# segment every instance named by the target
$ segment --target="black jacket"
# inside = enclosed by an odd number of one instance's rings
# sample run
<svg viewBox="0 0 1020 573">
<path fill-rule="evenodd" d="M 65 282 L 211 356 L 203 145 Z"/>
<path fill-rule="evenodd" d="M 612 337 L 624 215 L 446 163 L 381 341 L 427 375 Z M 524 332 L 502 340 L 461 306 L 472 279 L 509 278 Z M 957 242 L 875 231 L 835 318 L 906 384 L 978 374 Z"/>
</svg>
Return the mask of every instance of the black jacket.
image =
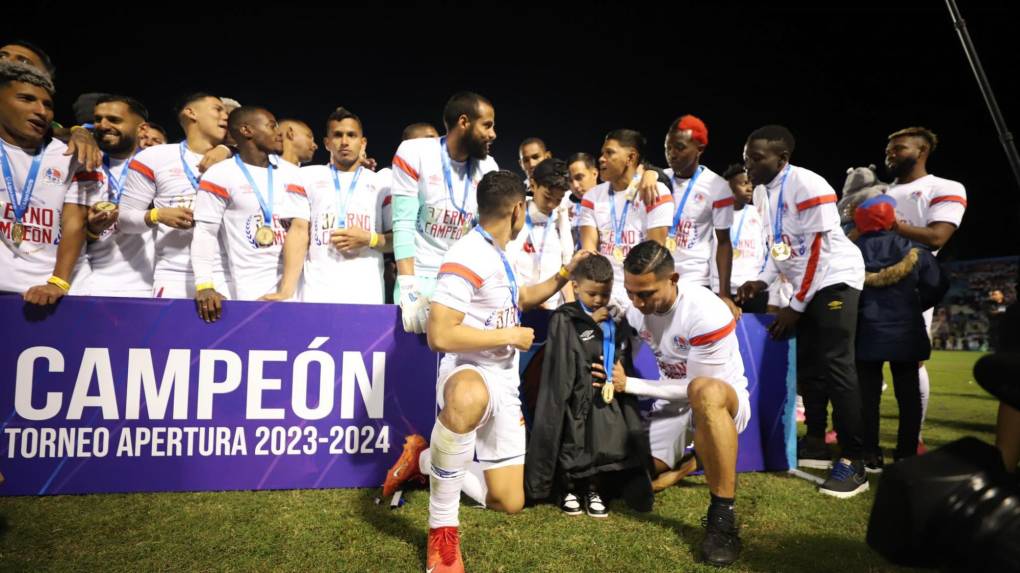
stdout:
<svg viewBox="0 0 1020 573">
<path fill-rule="evenodd" d="M 609 404 L 604 403 L 600 389 L 594 387 L 589 365 L 600 361 L 602 350 L 602 330 L 575 302 L 562 305 L 550 317 L 541 382 L 525 463 L 525 487 L 528 497 L 534 500 L 548 499 L 563 479 L 574 480 L 615 472 L 600 478 L 600 492 L 606 496 L 618 486 L 631 506 L 643 512 L 651 509 L 652 495 L 647 467 L 650 457 L 648 438 L 643 428 L 637 399 L 634 395 L 618 393 Z M 623 323 L 616 330 L 617 356 L 629 363 L 630 343 L 627 333 L 630 329 Z"/>
<path fill-rule="evenodd" d="M 939 302 L 948 289 L 948 277 L 941 271 L 938 263 L 930 251 L 891 231 L 863 234 L 856 242 L 862 253 L 866 270 L 865 286 L 860 296 L 855 359 L 865 361 L 920 361 L 930 358 L 930 342 L 921 313 Z"/>
</svg>

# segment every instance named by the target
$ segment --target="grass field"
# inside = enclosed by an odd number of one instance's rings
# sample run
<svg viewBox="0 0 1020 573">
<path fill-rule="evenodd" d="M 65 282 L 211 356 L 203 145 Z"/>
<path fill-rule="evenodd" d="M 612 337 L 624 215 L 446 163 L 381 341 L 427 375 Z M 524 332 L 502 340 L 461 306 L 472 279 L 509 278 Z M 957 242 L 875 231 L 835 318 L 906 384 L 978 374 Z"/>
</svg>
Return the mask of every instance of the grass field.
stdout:
<svg viewBox="0 0 1020 573">
<path fill-rule="evenodd" d="M 427 493 L 410 491 L 405 506 L 393 511 L 373 503 L 378 490 L 306 490 L 250 492 L 145 494 L 0 498 L 0 571 L 78 571 L 103 572 L 174 571 L 304 571 L 397 572 L 422 570 L 426 535 Z M 716 571 L 695 561 L 708 494 L 703 478 L 696 478 L 658 495 L 653 513 L 635 514 L 616 504 L 608 520 L 563 516 L 552 506 L 531 507 L 515 517 L 461 506 L 462 544 L 468 569 L 475 572 Z M 845 501 L 818 495 L 809 482 L 779 474 L 740 474 L 737 503 L 744 547 L 742 558 L 730 571 L 907 571 L 889 566 L 863 543 L 877 479 L 872 480 L 872 491 Z M 933 448 L 969 434 L 991 442 L 997 404 L 972 381 L 972 367 L 978 353 L 936 353 L 929 365 L 933 389 L 924 436 Z M 888 452 L 895 442 L 896 408 L 891 387 L 882 398 L 882 445 Z"/>
</svg>

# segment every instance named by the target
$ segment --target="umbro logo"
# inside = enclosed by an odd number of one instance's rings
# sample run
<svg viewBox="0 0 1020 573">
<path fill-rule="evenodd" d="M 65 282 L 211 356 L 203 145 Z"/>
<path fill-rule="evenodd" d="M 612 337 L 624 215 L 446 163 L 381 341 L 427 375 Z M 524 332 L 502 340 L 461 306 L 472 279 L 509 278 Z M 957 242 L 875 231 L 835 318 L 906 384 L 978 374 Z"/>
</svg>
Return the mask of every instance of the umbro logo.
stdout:
<svg viewBox="0 0 1020 573">
<path fill-rule="evenodd" d="M 828 306 L 829 310 L 841 310 L 843 307 L 843 303 L 842 301 L 834 300 L 835 301 L 830 301 L 827 306 Z"/>
<path fill-rule="evenodd" d="M 590 329 L 583 331 L 580 335 L 580 337 L 583 342 L 587 342 L 594 339 L 594 330 Z"/>
</svg>

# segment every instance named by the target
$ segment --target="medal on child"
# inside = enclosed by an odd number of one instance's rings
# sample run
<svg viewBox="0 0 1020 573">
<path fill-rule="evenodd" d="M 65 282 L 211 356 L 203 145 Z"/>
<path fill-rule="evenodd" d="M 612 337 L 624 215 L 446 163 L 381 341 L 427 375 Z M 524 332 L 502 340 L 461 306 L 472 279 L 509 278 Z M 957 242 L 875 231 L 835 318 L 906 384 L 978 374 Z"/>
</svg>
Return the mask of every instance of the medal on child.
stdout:
<svg viewBox="0 0 1020 573">
<path fill-rule="evenodd" d="M 268 223 L 272 221 L 273 196 L 274 192 L 273 185 L 273 171 L 274 167 L 271 161 L 267 167 L 267 191 L 268 201 L 264 199 L 247 168 L 238 155 L 234 155 L 235 162 L 248 181 L 259 203 L 262 216 L 262 221 L 255 233 L 255 242 L 257 246 L 263 248 L 272 246 L 275 242 L 275 233 L 272 228 Z"/>
<path fill-rule="evenodd" d="M 24 183 L 20 198 L 18 195 L 8 157 L 4 144 L 0 142 L 0 165 L 15 221 L 11 228 L 11 240 L 15 247 L 19 247 L 25 236 L 25 227 L 23 223 L 23 218 L 28 208 L 37 178 L 43 155 L 43 149 L 39 149 L 35 155 Z"/>
<path fill-rule="evenodd" d="M 615 363 L 615 324 L 612 318 L 608 318 L 600 323 L 603 335 L 603 366 L 606 376 L 606 380 L 602 388 L 602 397 L 604 402 L 608 404 L 613 401 L 615 391 L 613 383 L 613 367 Z"/>
<path fill-rule="evenodd" d="M 777 261 L 784 261 L 790 258 L 792 252 L 790 248 L 783 239 L 782 226 L 782 219 L 785 211 L 784 198 L 785 185 L 792 166 L 788 165 L 783 175 L 781 183 L 776 212 L 775 222 L 774 223 L 773 244 L 770 250 L 771 256 Z"/>
</svg>

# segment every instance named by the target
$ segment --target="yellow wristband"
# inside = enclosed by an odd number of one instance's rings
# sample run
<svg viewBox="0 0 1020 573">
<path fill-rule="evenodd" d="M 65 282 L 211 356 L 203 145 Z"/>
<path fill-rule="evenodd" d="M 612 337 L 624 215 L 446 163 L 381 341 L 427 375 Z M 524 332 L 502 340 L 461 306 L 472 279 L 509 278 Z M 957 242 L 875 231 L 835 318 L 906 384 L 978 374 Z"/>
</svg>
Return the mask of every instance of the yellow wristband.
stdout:
<svg viewBox="0 0 1020 573">
<path fill-rule="evenodd" d="M 566 266 L 561 266 L 561 267 L 557 274 L 561 278 L 565 280 L 569 280 L 570 276 L 570 272 L 567 268 Z"/>
<path fill-rule="evenodd" d="M 370 248 L 374 248 L 379 244 L 380 238 L 379 234 L 373 231 L 371 233 L 371 237 L 370 242 L 369 244 Z"/>
<path fill-rule="evenodd" d="M 208 289 L 214 289 L 215 287 L 214 283 L 212 282 L 204 282 L 206 283 L 201 283 L 196 285 L 195 290 L 196 288 L 196 292 Z"/>
<path fill-rule="evenodd" d="M 150 222 L 154 224 L 158 224 L 159 220 L 158 221 L 158 216 L 159 208 L 154 208 L 149 211 L 148 216 Z"/>
<path fill-rule="evenodd" d="M 80 129 L 82 130 L 89 131 L 88 129 L 80 125 L 76 125 L 69 128 L 69 133 L 73 133 L 76 129 Z"/>
<path fill-rule="evenodd" d="M 54 275 L 50 277 L 47 281 L 48 284 L 51 284 L 60 288 L 64 291 L 68 292 L 70 288 L 70 283 Z"/>
<path fill-rule="evenodd" d="M 87 238 L 92 240 L 96 240 L 100 239 L 100 235 L 95 233 L 89 228 L 86 225 L 86 232 Z"/>
</svg>

